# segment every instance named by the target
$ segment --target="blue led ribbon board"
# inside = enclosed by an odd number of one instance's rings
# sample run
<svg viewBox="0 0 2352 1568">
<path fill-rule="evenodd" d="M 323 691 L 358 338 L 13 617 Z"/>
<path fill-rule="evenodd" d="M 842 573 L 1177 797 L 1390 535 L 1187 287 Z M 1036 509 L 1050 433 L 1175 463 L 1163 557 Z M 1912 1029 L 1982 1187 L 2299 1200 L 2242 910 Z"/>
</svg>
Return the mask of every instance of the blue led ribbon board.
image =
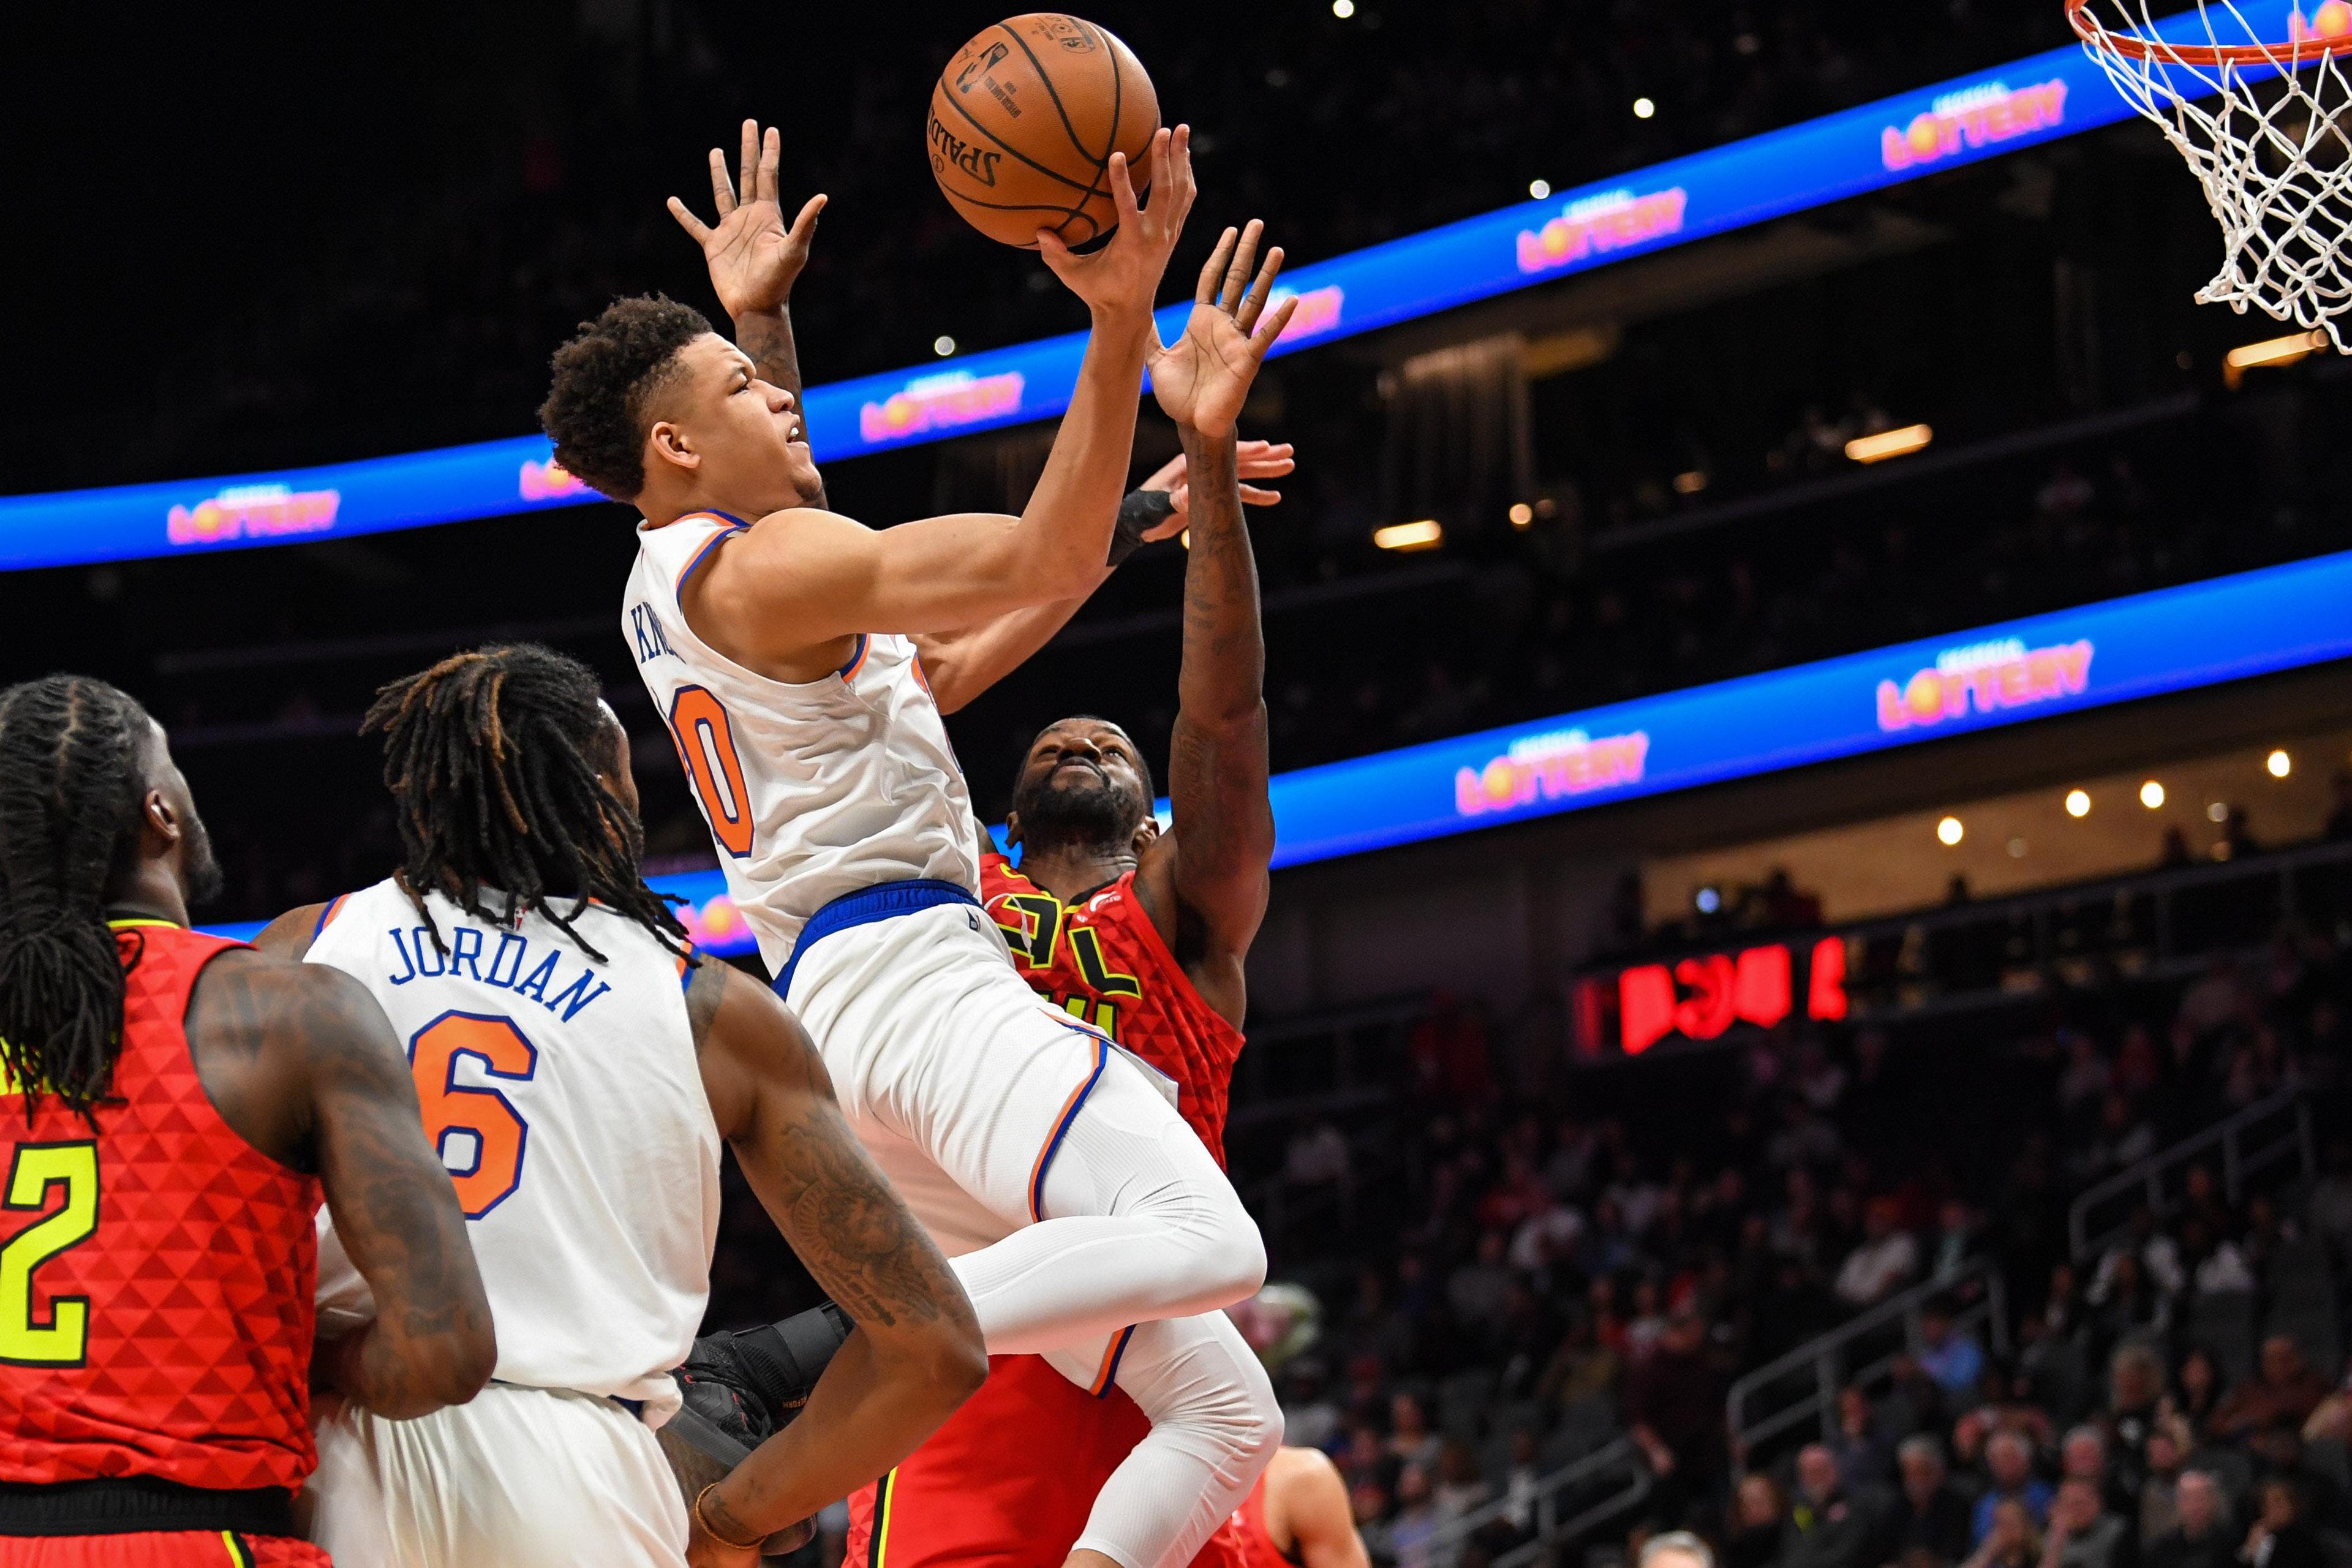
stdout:
<svg viewBox="0 0 2352 1568">
<path fill-rule="evenodd" d="M 1300 865 L 2049 717 L 2352 658 L 2352 552 L 2110 601 L 1281 774 L 1272 781 L 1277 868 Z M 699 947 L 729 956 L 755 950 L 719 870 L 654 879 L 653 887 L 683 900 L 680 914 Z M 249 937 L 259 923 L 215 931 Z"/>
<path fill-rule="evenodd" d="M 1295 269 L 1280 291 L 1301 300 L 1276 353 L 1334 341 L 1859 195 L 2118 121 L 2132 113 L 2089 57 L 2073 46 Z M 516 513 L 595 499 L 552 462 L 548 442 L 532 437 L 282 472 L 0 498 L 0 569 L 25 569 L 299 542 Z M 1068 334 L 932 365 L 807 388 L 805 412 L 813 449 L 821 460 L 857 456 L 1056 416 L 1066 408 L 1082 355 L 1084 334 Z M 2251 0 L 2238 7 L 2255 36 L 2287 38 L 2291 0 Z M 2203 38 L 2194 10 L 2164 24 L 2167 37 Z M 1159 312 L 1163 337 L 1180 331 L 1188 305 Z"/>
</svg>

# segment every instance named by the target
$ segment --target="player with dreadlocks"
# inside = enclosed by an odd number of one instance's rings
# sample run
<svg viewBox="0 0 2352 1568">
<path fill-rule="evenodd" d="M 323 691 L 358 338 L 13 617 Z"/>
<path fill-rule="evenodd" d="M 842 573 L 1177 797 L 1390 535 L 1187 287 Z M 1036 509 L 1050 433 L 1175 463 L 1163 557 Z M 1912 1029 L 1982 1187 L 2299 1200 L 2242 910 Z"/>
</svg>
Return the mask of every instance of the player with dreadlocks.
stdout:
<svg viewBox="0 0 2352 1568">
<path fill-rule="evenodd" d="M 373 1325 L 329 1346 L 319 1372 L 358 1406 L 402 1419 L 472 1397 L 497 1353 L 488 1310 L 448 1179 L 417 1126 L 417 1097 L 385 1016 L 352 980 L 188 930 L 187 905 L 217 891 L 221 874 L 163 731 L 130 696 L 97 679 L 55 675 L 0 692 L 0 1558 L 56 1568 L 325 1563 L 295 1532 L 289 1502 L 316 1461 L 310 1425 L 316 1212 L 323 1196 L 352 1265 L 385 1309 Z"/>
<path fill-rule="evenodd" d="M 670 910 L 641 879 L 642 834 L 627 738 L 587 667 L 541 647 L 499 645 L 460 654 L 384 688 L 365 725 L 382 735 L 404 848 L 400 872 L 373 887 L 283 916 L 260 938 L 263 947 L 346 971 L 376 995 L 409 1045 L 426 1131 L 449 1167 L 501 1329 L 494 1384 L 468 1407 L 398 1424 L 354 1410 L 322 1424 L 313 1538 L 348 1568 L 638 1568 L 645 1564 L 754 1564 L 766 1531 L 804 1518 L 888 1469 L 949 1415 L 986 1373 L 978 1327 L 954 1274 L 843 1122 L 815 1051 L 774 993 L 723 963 L 697 961 Z M 654 1432 L 680 1410 L 671 1370 L 688 1359 L 707 1303 L 722 1138 L 801 1259 L 855 1323 L 793 1419 L 686 1505 Z M 321 1314 L 363 1318 L 368 1309 L 331 1232 L 322 1255 Z"/>
</svg>

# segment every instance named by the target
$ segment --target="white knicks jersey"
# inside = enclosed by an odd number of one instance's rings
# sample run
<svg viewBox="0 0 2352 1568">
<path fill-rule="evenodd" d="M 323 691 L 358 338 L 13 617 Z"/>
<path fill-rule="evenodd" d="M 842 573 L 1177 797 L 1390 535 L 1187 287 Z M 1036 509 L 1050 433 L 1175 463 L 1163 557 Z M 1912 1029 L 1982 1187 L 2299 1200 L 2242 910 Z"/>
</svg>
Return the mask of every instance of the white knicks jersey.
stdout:
<svg viewBox="0 0 2352 1568">
<path fill-rule="evenodd" d="M 452 1172 L 498 1331 L 498 1381 L 643 1402 L 646 1421 L 658 1426 L 678 1405 L 669 1371 L 685 1361 L 705 1312 L 720 1203 L 719 1135 L 701 1080 L 678 959 L 641 926 L 598 905 L 582 910 L 574 928 L 604 958 L 596 961 L 543 913 L 530 911 L 513 927 L 467 915 L 437 892 L 426 903 L 439 944 L 414 901 L 389 879 L 331 904 L 307 957 L 358 978 L 388 1016 L 412 1063 L 427 1135 Z M 320 1209 L 320 1316 L 331 1327 L 373 1314 L 373 1301 Z"/>
<path fill-rule="evenodd" d="M 803 926 L 819 908 L 843 895 L 886 882 L 921 879 L 955 883 L 977 896 L 980 846 L 967 786 L 910 641 L 902 636 L 863 635 L 845 668 L 814 681 L 789 683 L 754 674 L 717 653 L 692 633 L 678 605 L 678 587 L 743 522 L 714 513 L 695 513 L 663 527 L 639 526 L 640 552 L 628 584 L 621 625 L 641 676 L 667 725 L 719 853 L 733 901 L 756 935 L 770 973 L 782 973 Z"/>
</svg>

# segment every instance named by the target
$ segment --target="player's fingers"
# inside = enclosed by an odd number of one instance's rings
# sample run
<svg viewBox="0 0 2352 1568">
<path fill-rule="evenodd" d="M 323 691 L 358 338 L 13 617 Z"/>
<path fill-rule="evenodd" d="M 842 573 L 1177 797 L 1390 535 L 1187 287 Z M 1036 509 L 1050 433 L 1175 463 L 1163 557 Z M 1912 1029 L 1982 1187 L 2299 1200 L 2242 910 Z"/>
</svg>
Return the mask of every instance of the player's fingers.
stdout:
<svg viewBox="0 0 2352 1568">
<path fill-rule="evenodd" d="M 1171 235 L 1181 228 L 1192 205 L 1197 192 L 1190 155 L 1190 124 L 1179 124 L 1172 133 L 1170 145 L 1169 168 L 1173 190 L 1171 215 Z"/>
<path fill-rule="evenodd" d="M 1260 362 L 1264 359 L 1288 324 L 1297 304 L 1297 297 L 1290 296 L 1278 302 L 1272 310 L 1266 313 L 1249 340 L 1251 352 Z"/>
<path fill-rule="evenodd" d="M 708 155 L 718 216 L 723 220 L 734 210 L 736 204 L 733 184 L 728 174 L 724 153 L 720 149 L 712 148 Z"/>
<path fill-rule="evenodd" d="M 707 241 L 712 231 L 696 216 L 680 198 L 673 196 L 667 199 L 667 209 L 681 226 L 698 244 Z"/>
<path fill-rule="evenodd" d="M 747 204 L 757 199 L 757 178 L 760 147 L 760 138 L 756 120 L 748 119 L 743 122 L 740 155 L 740 173 L 737 184 L 739 201 Z"/>
<path fill-rule="evenodd" d="M 1244 302 L 1244 292 L 1263 231 L 1261 220 L 1252 219 L 1241 230 L 1238 242 L 1232 254 L 1217 299 L 1218 308 L 1232 316 Z"/>
<path fill-rule="evenodd" d="M 764 133 L 758 167 L 758 199 L 770 202 L 779 202 L 779 177 L 781 137 L 779 129 L 771 126 Z"/>
<path fill-rule="evenodd" d="M 1123 153 L 1113 151 L 1106 172 L 1113 201 L 1118 227 L 1132 232 L 1129 226 L 1139 221 L 1139 209 L 1127 161 Z"/>
<path fill-rule="evenodd" d="M 1042 258 L 1058 274 L 1072 258 L 1072 252 L 1055 231 L 1040 227 L 1036 232 L 1036 247 Z"/>
<path fill-rule="evenodd" d="M 1265 262 L 1235 316 L 1237 323 L 1245 331 L 1253 329 L 1269 297 L 1273 284 L 1282 267 L 1285 255 L 1283 248 L 1278 246 L 1267 252 Z"/>
<path fill-rule="evenodd" d="M 1174 185 L 1171 180 L 1169 150 L 1174 134 L 1165 127 L 1155 133 L 1147 153 L 1148 187 L 1155 195 L 1150 211 L 1152 232 L 1163 239 L 1172 236 L 1177 220 L 1173 208 Z"/>
<path fill-rule="evenodd" d="M 819 194 L 809 198 L 793 222 L 790 232 L 790 238 L 804 244 L 812 237 L 819 217 L 829 199 L 824 194 Z"/>
<path fill-rule="evenodd" d="M 1231 253 L 1237 241 L 1237 231 L 1229 226 L 1223 232 L 1210 257 L 1204 264 L 1196 286 L 1195 301 L 1196 306 L 1212 306 L 1217 304 L 1220 283 L 1227 270 Z"/>
<path fill-rule="evenodd" d="M 1244 504 L 1258 506 L 1269 506 L 1279 503 L 1281 498 L 1280 492 L 1254 486 L 1245 483 L 1239 486 L 1240 496 Z"/>
</svg>

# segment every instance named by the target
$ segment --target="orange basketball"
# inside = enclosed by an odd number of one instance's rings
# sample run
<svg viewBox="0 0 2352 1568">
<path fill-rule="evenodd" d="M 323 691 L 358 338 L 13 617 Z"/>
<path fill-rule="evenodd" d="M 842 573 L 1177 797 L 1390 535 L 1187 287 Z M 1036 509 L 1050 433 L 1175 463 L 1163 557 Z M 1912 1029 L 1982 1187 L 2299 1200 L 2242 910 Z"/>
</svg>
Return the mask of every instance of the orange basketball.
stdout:
<svg viewBox="0 0 2352 1568">
<path fill-rule="evenodd" d="M 1160 125 L 1156 93 L 1142 67 L 1124 43 L 1103 28 L 1068 15 L 1042 13 L 1014 16 L 977 35 L 950 59 L 934 90 L 927 129 L 929 160 L 940 186 L 954 208 L 983 234 L 1003 243 L 1034 249 L 1036 231 L 1047 228 L 1074 248 L 1102 237 L 1117 226 L 1117 215 L 1106 172 L 1114 150 L 1127 155 L 1139 194 L 1150 177 L 1139 164 Z"/>
</svg>

